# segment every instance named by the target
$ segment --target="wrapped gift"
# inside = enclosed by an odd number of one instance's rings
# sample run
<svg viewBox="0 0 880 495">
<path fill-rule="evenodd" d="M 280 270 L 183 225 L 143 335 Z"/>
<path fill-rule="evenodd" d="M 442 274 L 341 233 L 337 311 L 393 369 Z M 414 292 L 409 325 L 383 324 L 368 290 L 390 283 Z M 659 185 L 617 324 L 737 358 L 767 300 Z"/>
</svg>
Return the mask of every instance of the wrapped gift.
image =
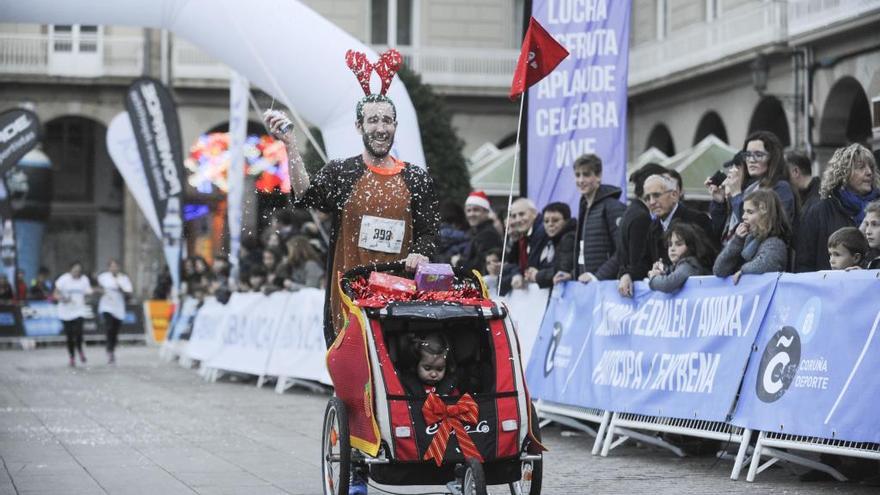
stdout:
<svg viewBox="0 0 880 495">
<path fill-rule="evenodd" d="M 437 263 L 426 263 L 418 266 L 415 277 L 416 288 L 420 291 L 448 291 L 452 289 L 454 278 L 453 268 L 449 264 Z"/>
<path fill-rule="evenodd" d="M 402 299 L 409 300 L 416 292 L 416 283 L 412 280 L 379 272 L 371 272 L 368 283 L 370 291 L 376 294 L 380 294 L 393 299 Z"/>
</svg>

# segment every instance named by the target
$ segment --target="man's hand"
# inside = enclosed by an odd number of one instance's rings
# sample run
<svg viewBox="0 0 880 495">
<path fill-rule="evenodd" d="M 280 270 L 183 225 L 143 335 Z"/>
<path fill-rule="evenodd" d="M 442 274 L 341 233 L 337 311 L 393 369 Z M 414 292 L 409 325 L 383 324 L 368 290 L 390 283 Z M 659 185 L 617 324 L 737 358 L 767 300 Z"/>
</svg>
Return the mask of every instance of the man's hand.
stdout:
<svg viewBox="0 0 880 495">
<path fill-rule="evenodd" d="M 524 275 L 525 280 L 531 283 L 535 283 L 536 281 L 536 276 L 538 272 L 538 269 L 534 267 L 528 267 Z"/>
<path fill-rule="evenodd" d="M 294 127 L 291 121 L 284 112 L 276 110 L 268 110 L 263 114 L 264 124 L 274 138 L 278 139 L 285 143 L 285 145 L 289 145 L 294 142 L 295 139 L 293 131 Z M 281 132 L 281 128 L 286 126 L 288 130 L 285 134 Z"/>
<path fill-rule="evenodd" d="M 555 274 L 552 280 L 553 284 L 555 285 L 559 283 L 567 281 L 572 279 L 572 277 L 570 273 L 562 271 L 560 271 Z"/>
<path fill-rule="evenodd" d="M 621 276 L 619 280 L 618 286 L 618 290 L 619 294 L 623 297 L 633 297 L 633 282 L 630 274 L 626 273 Z"/>
<path fill-rule="evenodd" d="M 596 277 L 592 274 L 588 272 L 587 273 L 583 273 L 578 277 L 578 281 L 584 283 L 588 283 L 592 281 L 596 280 Z"/>
<path fill-rule="evenodd" d="M 416 270 L 419 265 L 424 264 L 429 262 L 428 257 L 417 253 L 410 253 L 403 261 L 405 262 L 406 270 L 413 272 Z"/>
</svg>

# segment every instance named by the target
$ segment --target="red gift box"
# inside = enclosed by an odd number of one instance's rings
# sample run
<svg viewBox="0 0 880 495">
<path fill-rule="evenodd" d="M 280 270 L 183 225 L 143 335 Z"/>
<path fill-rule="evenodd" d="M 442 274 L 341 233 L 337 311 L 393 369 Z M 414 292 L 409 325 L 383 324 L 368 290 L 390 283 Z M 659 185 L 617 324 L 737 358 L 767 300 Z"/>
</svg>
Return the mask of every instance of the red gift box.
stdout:
<svg viewBox="0 0 880 495">
<path fill-rule="evenodd" d="M 368 283 L 371 292 L 389 297 L 409 300 L 416 292 L 416 285 L 414 280 L 409 279 L 378 272 L 371 272 Z"/>
</svg>

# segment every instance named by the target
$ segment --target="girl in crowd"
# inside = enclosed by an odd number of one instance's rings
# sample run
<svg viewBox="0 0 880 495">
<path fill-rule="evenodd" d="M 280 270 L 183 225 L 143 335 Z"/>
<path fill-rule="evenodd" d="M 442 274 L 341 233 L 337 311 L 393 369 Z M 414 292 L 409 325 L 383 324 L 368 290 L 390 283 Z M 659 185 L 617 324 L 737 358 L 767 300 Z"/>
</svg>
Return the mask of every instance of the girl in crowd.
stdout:
<svg viewBox="0 0 880 495">
<path fill-rule="evenodd" d="M 738 283 L 741 274 L 756 274 L 785 271 L 788 260 L 788 246 L 791 236 L 791 228 L 779 196 L 773 190 L 759 189 L 746 196 L 743 207 L 742 221 L 736 228 L 734 236 L 723 249 L 716 260 L 713 269 L 715 275 L 721 277 L 733 276 L 734 284 Z"/>
<path fill-rule="evenodd" d="M 865 267 L 869 269 L 880 269 L 880 201 L 874 201 L 865 208 L 865 217 L 861 224 L 860 229 L 865 237 L 870 249 L 866 259 Z"/>
<path fill-rule="evenodd" d="M 843 227 L 859 227 L 865 217 L 866 205 L 880 197 L 880 175 L 878 175 L 874 157 L 870 150 L 859 144 L 854 144 L 836 150 L 823 173 L 820 189 L 820 198 L 803 216 L 797 237 L 796 258 L 795 268 L 797 272 L 806 272 L 830 269 L 827 247 L 828 238 L 834 232 Z"/>
<path fill-rule="evenodd" d="M 92 289 L 90 281 L 83 273 L 83 268 L 81 263 L 77 261 L 71 264 L 68 272 L 60 276 L 55 283 L 54 297 L 58 302 L 57 310 L 58 316 L 62 323 L 66 339 L 69 356 L 69 363 L 71 367 L 75 366 L 75 352 L 77 350 L 81 363 L 86 363 L 86 358 L 83 351 L 83 325 L 84 319 L 90 312 L 86 302 L 86 296 L 92 294 Z"/>
<path fill-rule="evenodd" d="M 668 248 L 668 255 L 672 265 L 666 268 L 662 261 L 657 261 L 648 274 L 649 280 L 649 287 L 654 290 L 670 293 L 679 291 L 690 276 L 701 275 L 707 275 L 711 273 L 708 267 L 712 265 L 714 257 L 714 249 L 703 240 L 704 233 L 698 231 L 691 224 L 674 221 L 665 234 L 665 238 Z"/>
<path fill-rule="evenodd" d="M 306 236 L 298 235 L 291 238 L 287 243 L 288 256 L 280 271 L 287 273 L 283 282 L 285 288 L 289 290 L 297 290 L 305 287 L 322 288 L 325 271 L 320 261 L 320 256 Z"/>
<path fill-rule="evenodd" d="M 829 237 L 828 244 L 828 253 L 830 265 L 832 270 L 846 270 L 859 269 L 866 259 L 869 248 L 865 236 L 859 230 L 854 227 L 845 227 L 836 231 Z"/>
</svg>

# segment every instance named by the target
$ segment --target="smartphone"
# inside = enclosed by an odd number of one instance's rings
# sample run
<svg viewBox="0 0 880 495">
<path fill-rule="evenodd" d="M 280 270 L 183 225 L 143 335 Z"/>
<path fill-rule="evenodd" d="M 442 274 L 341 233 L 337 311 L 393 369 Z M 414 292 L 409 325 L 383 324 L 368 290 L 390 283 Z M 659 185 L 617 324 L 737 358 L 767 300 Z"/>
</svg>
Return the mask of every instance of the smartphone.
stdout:
<svg viewBox="0 0 880 495">
<path fill-rule="evenodd" d="M 709 180 L 710 184 L 720 187 L 723 182 L 727 179 L 727 174 L 720 170 L 715 172 Z"/>
</svg>

